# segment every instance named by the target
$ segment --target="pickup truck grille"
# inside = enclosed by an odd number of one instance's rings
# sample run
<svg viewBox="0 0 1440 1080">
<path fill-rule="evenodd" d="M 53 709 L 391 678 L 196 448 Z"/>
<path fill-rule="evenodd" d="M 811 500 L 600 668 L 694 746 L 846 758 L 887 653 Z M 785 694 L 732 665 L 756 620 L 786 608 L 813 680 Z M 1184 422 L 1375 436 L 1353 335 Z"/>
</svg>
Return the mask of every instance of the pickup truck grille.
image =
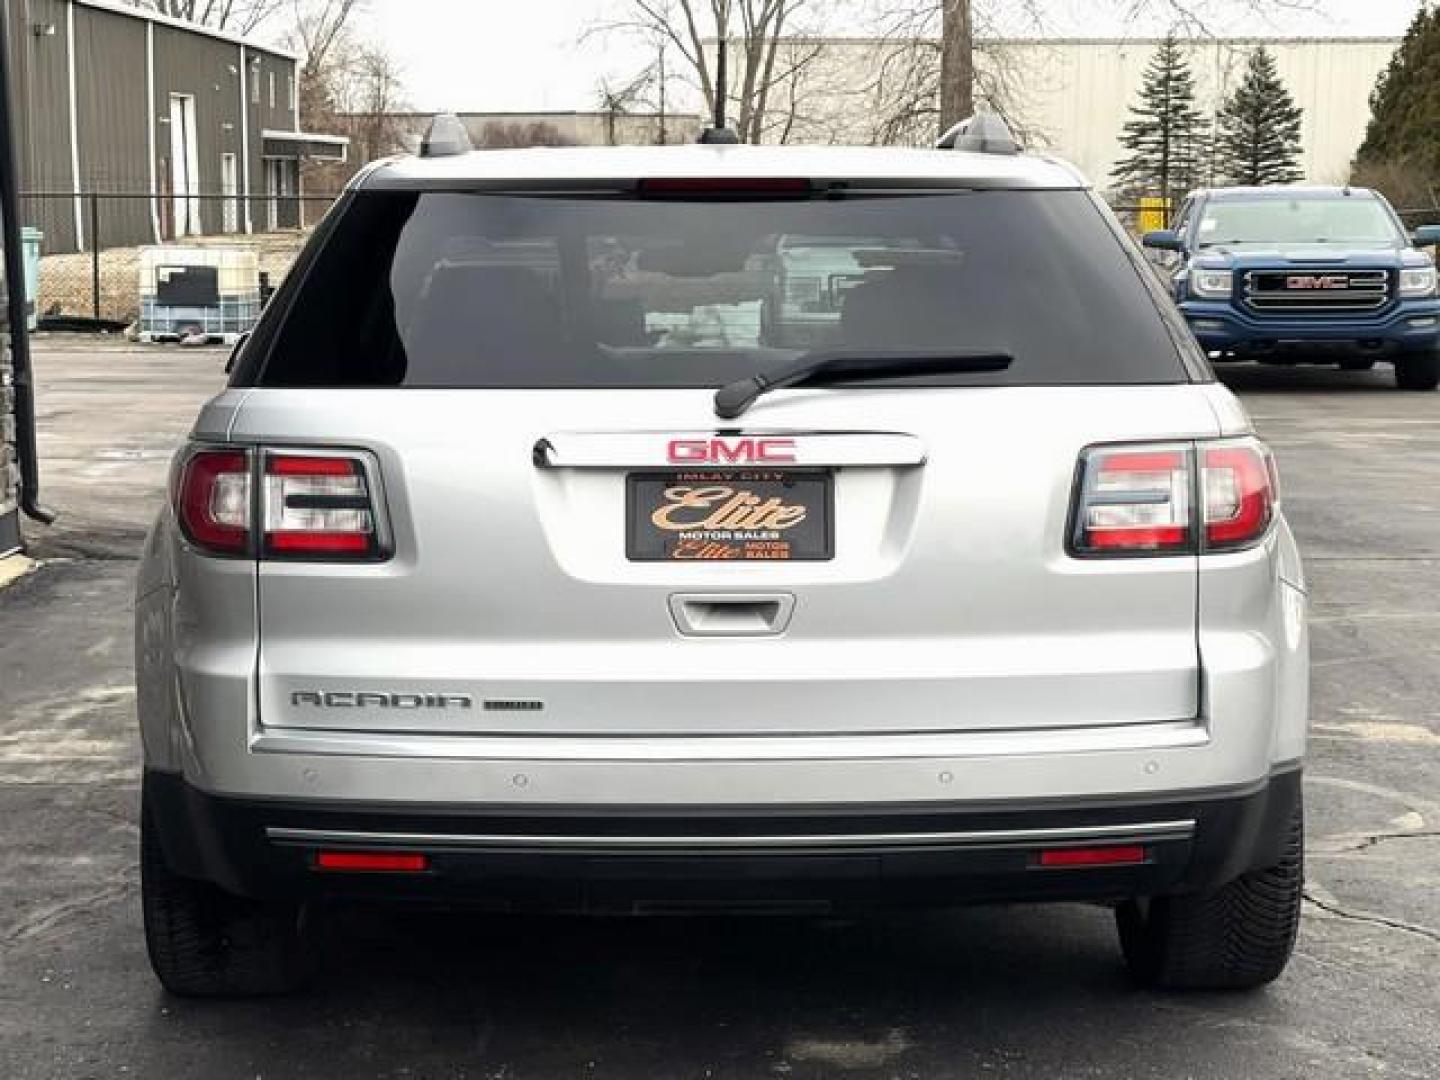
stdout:
<svg viewBox="0 0 1440 1080">
<path fill-rule="evenodd" d="M 1245 303 L 1258 313 L 1290 315 L 1351 313 L 1376 310 L 1384 306 L 1390 298 L 1390 274 L 1384 270 L 1340 271 L 1306 270 L 1282 270 L 1278 271 L 1250 271 L 1245 274 L 1243 281 Z"/>
</svg>

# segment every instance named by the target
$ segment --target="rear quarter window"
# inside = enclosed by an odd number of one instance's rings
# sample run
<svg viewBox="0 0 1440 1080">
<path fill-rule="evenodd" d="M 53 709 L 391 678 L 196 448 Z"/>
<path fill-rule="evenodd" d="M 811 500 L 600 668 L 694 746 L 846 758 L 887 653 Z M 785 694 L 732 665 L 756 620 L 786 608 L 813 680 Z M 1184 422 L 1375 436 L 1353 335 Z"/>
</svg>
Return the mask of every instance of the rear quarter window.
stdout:
<svg viewBox="0 0 1440 1080">
<path fill-rule="evenodd" d="M 235 375 L 236 384 L 299 387 L 551 388 L 715 387 L 810 350 L 833 347 L 890 349 L 954 347 L 1003 351 L 1015 359 L 1004 372 L 940 374 L 887 380 L 902 385 L 1026 385 L 1174 383 L 1187 380 L 1179 346 L 1134 258 L 1090 196 L 1082 191 L 980 190 L 927 194 L 871 194 L 821 199 L 727 200 L 556 197 L 465 192 L 360 191 L 348 200 L 263 320 Z"/>
</svg>

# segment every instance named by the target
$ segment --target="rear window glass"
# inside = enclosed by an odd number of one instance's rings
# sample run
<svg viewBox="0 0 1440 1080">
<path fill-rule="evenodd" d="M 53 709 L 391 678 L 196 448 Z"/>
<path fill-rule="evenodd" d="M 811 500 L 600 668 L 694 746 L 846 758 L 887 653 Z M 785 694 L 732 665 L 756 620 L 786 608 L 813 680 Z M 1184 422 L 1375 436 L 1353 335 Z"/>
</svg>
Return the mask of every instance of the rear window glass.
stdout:
<svg viewBox="0 0 1440 1080">
<path fill-rule="evenodd" d="M 270 313 L 237 380 L 272 386 L 381 386 L 525 388 L 714 387 L 809 351 L 833 347 L 887 349 L 952 347 L 1002 351 L 1015 357 L 1005 372 L 910 375 L 885 381 L 907 385 L 1164 383 L 1185 379 L 1179 352 L 1124 249 L 1086 193 L 1076 191 L 974 191 L 762 201 L 558 197 L 436 192 L 362 192 L 351 198 L 290 302 Z"/>
</svg>

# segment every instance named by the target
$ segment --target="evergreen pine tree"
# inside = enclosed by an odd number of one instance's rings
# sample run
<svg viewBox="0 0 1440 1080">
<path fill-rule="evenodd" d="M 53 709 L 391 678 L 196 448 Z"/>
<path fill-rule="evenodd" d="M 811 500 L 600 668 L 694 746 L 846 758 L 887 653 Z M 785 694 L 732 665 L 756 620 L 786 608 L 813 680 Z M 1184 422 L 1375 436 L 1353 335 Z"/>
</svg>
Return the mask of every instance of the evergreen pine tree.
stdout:
<svg viewBox="0 0 1440 1080">
<path fill-rule="evenodd" d="M 1116 165 L 1113 176 L 1118 186 L 1132 196 L 1162 196 L 1172 206 L 1201 179 L 1205 125 L 1195 105 L 1194 79 L 1179 40 L 1172 32 L 1160 43 L 1145 72 L 1138 103 L 1130 108 L 1132 118 L 1125 123 L 1120 142 L 1130 155 Z"/>
<path fill-rule="evenodd" d="M 1299 181 L 1304 174 L 1298 164 L 1301 147 L 1301 124 L 1303 114 L 1280 79 L 1273 56 L 1262 46 L 1250 53 L 1243 81 L 1221 107 L 1218 119 L 1216 162 L 1218 169 L 1231 183 L 1253 185 L 1287 184 Z"/>
<path fill-rule="evenodd" d="M 1402 173 L 1418 190 L 1413 195 L 1440 190 L 1440 7 L 1426 3 L 1417 14 L 1371 96 L 1372 118 L 1356 159 L 1357 173 L 1379 175 Z"/>
</svg>

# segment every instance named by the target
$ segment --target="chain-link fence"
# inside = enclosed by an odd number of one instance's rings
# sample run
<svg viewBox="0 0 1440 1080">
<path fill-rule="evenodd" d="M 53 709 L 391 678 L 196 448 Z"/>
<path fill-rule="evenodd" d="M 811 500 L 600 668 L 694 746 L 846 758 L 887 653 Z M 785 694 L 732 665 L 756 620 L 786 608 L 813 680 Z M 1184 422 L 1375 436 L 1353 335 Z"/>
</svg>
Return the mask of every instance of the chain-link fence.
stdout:
<svg viewBox="0 0 1440 1080">
<path fill-rule="evenodd" d="M 144 258 L 145 249 L 198 248 L 228 249 L 255 254 L 256 290 L 265 294 L 283 279 L 308 236 L 338 196 L 331 194 L 260 196 L 83 192 L 22 192 L 20 197 L 22 221 L 43 233 L 36 309 L 43 327 L 60 328 L 88 325 L 130 325 L 140 316 L 142 297 L 154 284 L 142 280 L 142 269 L 157 260 Z"/>
</svg>

